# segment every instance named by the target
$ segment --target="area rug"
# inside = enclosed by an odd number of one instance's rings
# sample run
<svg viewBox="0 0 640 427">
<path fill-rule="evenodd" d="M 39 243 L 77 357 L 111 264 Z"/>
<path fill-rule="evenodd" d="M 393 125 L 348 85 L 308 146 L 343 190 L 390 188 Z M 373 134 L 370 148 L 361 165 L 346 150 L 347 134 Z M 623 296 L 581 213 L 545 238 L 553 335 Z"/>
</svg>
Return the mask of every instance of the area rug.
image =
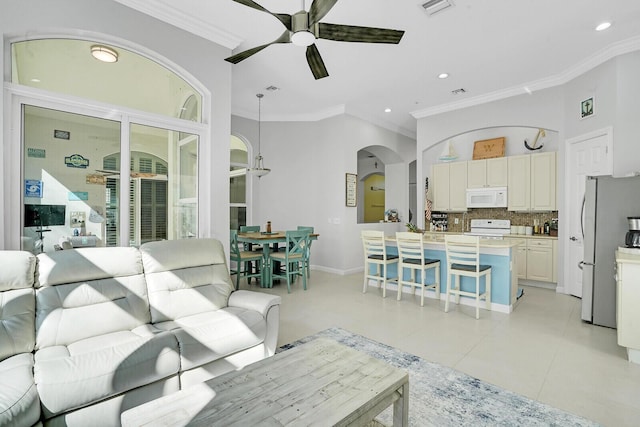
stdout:
<svg viewBox="0 0 640 427">
<path fill-rule="evenodd" d="M 331 328 L 281 347 L 278 351 L 284 351 L 320 337 L 326 337 L 367 354 L 409 372 L 410 391 L 409 406 L 409 426 L 591 426 L 598 426 L 596 423 L 498 387 L 450 368 L 425 360 L 419 357 L 339 328 Z M 392 411 L 390 407 L 375 419 L 387 426 L 392 425 Z"/>
</svg>

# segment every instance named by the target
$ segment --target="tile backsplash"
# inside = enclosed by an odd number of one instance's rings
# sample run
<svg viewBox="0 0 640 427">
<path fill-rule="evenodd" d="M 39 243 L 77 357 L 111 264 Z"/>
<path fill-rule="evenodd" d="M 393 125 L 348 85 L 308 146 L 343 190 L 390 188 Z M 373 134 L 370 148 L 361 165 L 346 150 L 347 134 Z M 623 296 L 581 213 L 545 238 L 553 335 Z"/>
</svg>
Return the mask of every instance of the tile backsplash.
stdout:
<svg viewBox="0 0 640 427">
<path fill-rule="evenodd" d="M 510 220 L 512 226 L 533 226 L 534 220 L 538 220 L 541 225 L 547 222 L 551 223 L 551 220 L 558 217 L 558 211 L 546 212 L 513 212 L 503 208 L 491 208 L 489 209 L 471 209 L 467 212 L 461 213 L 448 213 L 448 231 L 455 232 L 464 232 L 469 231 L 471 219 L 506 219 Z M 457 218 L 458 224 L 455 223 Z"/>
</svg>

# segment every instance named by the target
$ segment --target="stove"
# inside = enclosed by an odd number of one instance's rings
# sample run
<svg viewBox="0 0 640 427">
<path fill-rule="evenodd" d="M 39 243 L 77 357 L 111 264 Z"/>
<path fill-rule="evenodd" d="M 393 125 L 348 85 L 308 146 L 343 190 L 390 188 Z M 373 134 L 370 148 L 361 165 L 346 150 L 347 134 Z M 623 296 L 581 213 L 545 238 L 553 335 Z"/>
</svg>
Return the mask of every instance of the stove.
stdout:
<svg viewBox="0 0 640 427">
<path fill-rule="evenodd" d="M 510 235 L 510 220 L 486 219 L 472 219 L 470 222 L 470 231 L 464 233 L 465 235 L 478 236 L 489 239 L 503 239 L 503 235 Z"/>
</svg>

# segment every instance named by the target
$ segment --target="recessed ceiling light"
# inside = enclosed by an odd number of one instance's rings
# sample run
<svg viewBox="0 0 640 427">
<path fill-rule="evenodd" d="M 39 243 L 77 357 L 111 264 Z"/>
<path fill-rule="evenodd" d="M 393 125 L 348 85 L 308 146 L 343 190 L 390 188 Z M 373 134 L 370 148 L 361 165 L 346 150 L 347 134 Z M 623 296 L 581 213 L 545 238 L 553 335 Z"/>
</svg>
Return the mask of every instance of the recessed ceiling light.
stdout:
<svg viewBox="0 0 640 427">
<path fill-rule="evenodd" d="M 442 73 L 438 75 L 438 78 L 441 79 L 445 79 L 449 77 L 449 74 L 447 73 Z"/>
<path fill-rule="evenodd" d="M 594 29 L 597 31 L 603 31 L 609 28 L 612 24 L 609 22 L 604 22 L 600 24 Z"/>
<path fill-rule="evenodd" d="M 30 79 L 31 82 L 36 83 L 40 83 L 41 81 L 41 80 L 37 78 L 34 78 Z"/>
<path fill-rule="evenodd" d="M 391 112 L 392 110 L 389 108 L 385 108 L 384 112 L 385 111 L 387 113 Z"/>
<path fill-rule="evenodd" d="M 118 61 L 118 53 L 113 49 L 106 46 L 100 45 L 92 45 L 91 48 L 91 53 L 94 58 L 103 62 L 114 63 Z"/>
</svg>

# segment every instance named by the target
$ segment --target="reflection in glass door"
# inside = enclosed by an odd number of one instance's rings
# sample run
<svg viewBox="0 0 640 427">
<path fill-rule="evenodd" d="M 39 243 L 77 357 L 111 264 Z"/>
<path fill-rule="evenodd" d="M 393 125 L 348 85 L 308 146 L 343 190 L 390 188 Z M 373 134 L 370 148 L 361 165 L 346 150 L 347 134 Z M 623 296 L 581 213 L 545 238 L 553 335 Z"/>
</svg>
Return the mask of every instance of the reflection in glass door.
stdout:
<svg viewBox="0 0 640 427">
<path fill-rule="evenodd" d="M 48 252 L 61 248 L 102 246 L 106 244 L 105 235 L 110 219 L 106 217 L 107 201 L 105 197 L 106 174 L 103 170 L 102 156 L 119 150 L 121 127 L 120 122 L 32 106 L 24 105 L 22 110 L 23 122 L 23 193 L 21 248 L 35 253 Z"/>
<path fill-rule="evenodd" d="M 23 109 L 23 166 L 22 249 L 37 253 L 70 248 L 100 246 L 138 246 L 149 241 L 195 237 L 198 233 L 198 136 L 188 133 L 131 123 L 129 135 L 122 136 L 121 122 L 33 106 L 25 105 Z M 128 186 L 122 187 L 122 178 L 128 179 Z M 130 147 L 123 156 L 121 146 Z M 128 168 L 120 167 L 123 160 L 129 164 Z"/>
</svg>

